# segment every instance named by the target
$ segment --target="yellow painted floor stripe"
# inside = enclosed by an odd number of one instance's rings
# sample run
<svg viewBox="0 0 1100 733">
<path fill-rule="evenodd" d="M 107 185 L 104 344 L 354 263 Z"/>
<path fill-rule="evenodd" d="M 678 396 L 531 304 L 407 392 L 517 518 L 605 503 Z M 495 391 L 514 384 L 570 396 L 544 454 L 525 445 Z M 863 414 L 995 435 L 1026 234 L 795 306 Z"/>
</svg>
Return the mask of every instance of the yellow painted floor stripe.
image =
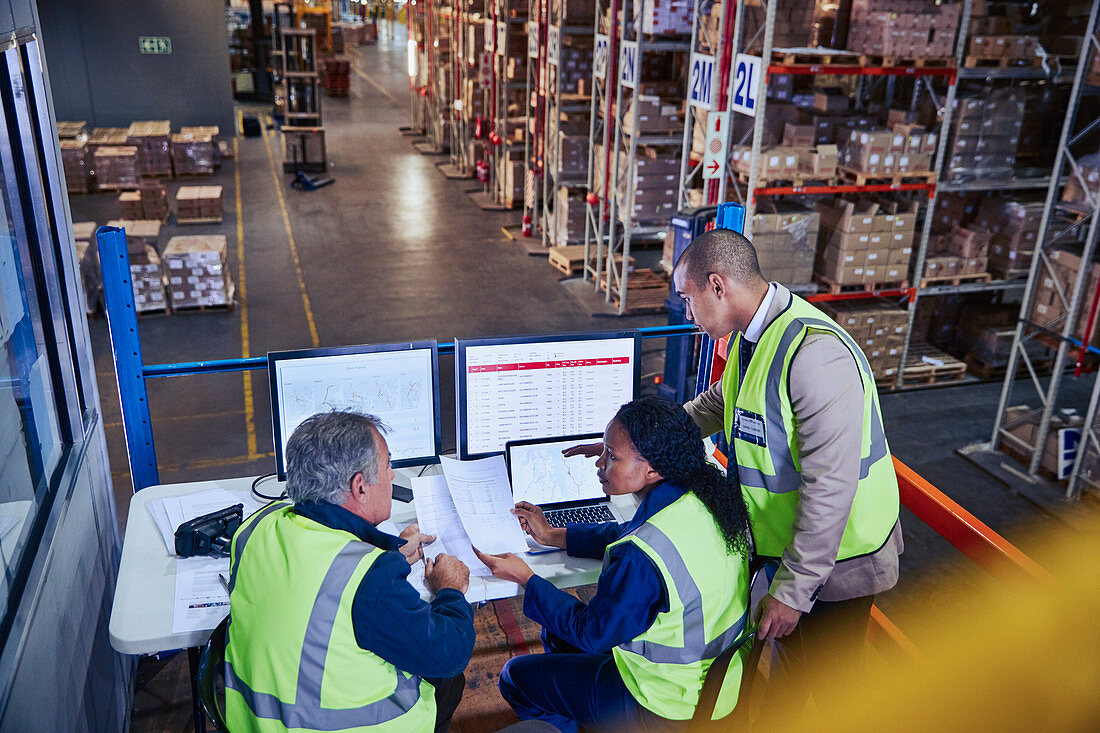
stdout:
<svg viewBox="0 0 1100 733">
<path fill-rule="evenodd" d="M 282 215 L 294 266 L 309 328 L 313 347 L 320 346 L 318 333 L 311 307 L 310 300 L 305 285 L 295 240 L 292 230 L 288 211 L 282 191 L 282 181 L 277 171 L 275 160 L 272 151 L 266 125 L 261 125 L 262 132 L 275 190 Z"/>
<path fill-rule="evenodd" d="M 201 459 L 176 463 L 159 463 L 157 468 L 161 471 L 176 471 L 186 469 L 216 468 L 226 466 L 238 465 L 274 457 L 274 452 L 267 452 L 251 456 L 244 455 L 220 458 Z M 112 471 L 112 476 L 116 477 L 125 476 L 130 473 L 126 470 Z"/>
<path fill-rule="evenodd" d="M 352 67 L 356 74 L 369 83 L 395 104 L 399 104 L 398 100 L 387 90 L 376 81 L 364 72 L 356 63 Z"/>
<path fill-rule="evenodd" d="M 167 416 L 155 418 L 154 423 L 169 422 L 178 422 L 191 420 L 214 419 L 233 416 L 240 416 L 246 412 L 243 410 L 233 410 L 229 411 Z M 123 427 L 122 421 L 104 422 L 104 427 L 110 429 Z"/>
<path fill-rule="evenodd" d="M 250 346 L 246 286 L 242 198 L 239 156 L 239 138 L 234 136 L 234 166 L 237 250 L 238 267 L 237 284 L 239 295 L 240 311 L 241 353 L 243 358 L 250 358 Z M 257 445 L 252 377 L 252 371 L 246 370 L 243 374 L 243 391 L 246 426 L 247 454 L 256 457 Z"/>
</svg>

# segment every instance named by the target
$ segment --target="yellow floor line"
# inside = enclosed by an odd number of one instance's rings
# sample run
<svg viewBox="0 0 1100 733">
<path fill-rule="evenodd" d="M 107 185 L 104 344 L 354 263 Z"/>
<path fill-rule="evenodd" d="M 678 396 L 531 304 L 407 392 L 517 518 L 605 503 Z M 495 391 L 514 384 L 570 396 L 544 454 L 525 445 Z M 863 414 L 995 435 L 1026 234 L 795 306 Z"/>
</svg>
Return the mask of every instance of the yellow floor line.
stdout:
<svg viewBox="0 0 1100 733">
<path fill-rule="evenodd" d="M 213 419 L 234 416 L 240 416 L 246 412 L 243 410 L 232 410 L 230 411 L 166 416 L 164 417 L 157 417 L 154 421 L 155 423 L 166 422 L 177 422 L 190 420 Z M 104 422 L 104 427 L 108 429 L 121 428 L 123 425 L 121 421 Z"/>
<path fill-rule="evenodd" d="M 250 346 L 246 288 L 244 249 L 243 215 L 238 138 L 234 136 L 234 166 L 238 275 L 238 288 L 241 318 L 240 323 L 242 358 L 250 358 Z M 252 370 L 245 370 L 243 374 L 243 390 L 246 425 L 247 455 L 256 457 L 257 445 L 252 378 Z"/>
<path fill-rule="evenodd" d="M 395 104 L 399 104 L 398 100 L 387 90 L 376 81 L 360 69 L 357 64 L 352 66 L 352 67 L 356 74 L 369 83 Z"/>
<path fill-rule="evenodd" d="M 262 132 L 275 190 L 282 215 L 294 266 L 309 328 L 313 347 L 320 346 L 318 333 L 311 307 L 310 300 L 306 289 L 298 255 L 295 238 L 293 234 L 288 211 L 282 191 L 282 181 L 277 171 L 274 157 L 270 144 L 269 137 L 266 125 L 261 125 Z"/>
</svg>

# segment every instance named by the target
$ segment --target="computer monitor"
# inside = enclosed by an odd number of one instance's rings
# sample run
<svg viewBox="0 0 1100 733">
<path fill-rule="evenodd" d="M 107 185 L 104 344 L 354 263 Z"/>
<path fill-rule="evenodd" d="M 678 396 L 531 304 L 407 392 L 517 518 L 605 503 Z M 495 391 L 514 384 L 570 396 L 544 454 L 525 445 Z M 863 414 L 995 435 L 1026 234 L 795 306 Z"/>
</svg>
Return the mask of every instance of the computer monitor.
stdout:
<svg viewBox="0 0 1100 733">
<path fill-rule="evenodd" d="M 386 436 L 393 467 L 424 465 L 437 462 L 441 444 L 441 431 L 437 344 L 434 340 L 409 343 L 307 349 L 268 353 L 268 361 L 277 475 L 279 480 L 286 480 L 285 450 L 287 441 L 295 428 L 308 417 L 320 412 L 342 409 L 352 409 L 378 417 L 390 429 Z"/>
<path fill-rule="evenodd" d="M 620 406 L 636 397 L 640 375 L 640 343 L 635 330 L 481 339 L 459 339 L 455 343 L 457 440 L 459 457 L 464 460 L 503 453 L 507 441 L 601 432 Z"/>
</svg>

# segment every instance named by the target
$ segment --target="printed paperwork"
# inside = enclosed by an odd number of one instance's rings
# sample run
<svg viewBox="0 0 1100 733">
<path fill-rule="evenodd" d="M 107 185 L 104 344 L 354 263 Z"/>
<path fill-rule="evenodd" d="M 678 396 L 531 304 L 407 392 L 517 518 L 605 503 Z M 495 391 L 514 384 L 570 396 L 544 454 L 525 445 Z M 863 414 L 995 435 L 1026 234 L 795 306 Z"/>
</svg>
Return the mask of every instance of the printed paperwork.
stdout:
<svg viewBox="0 0 1100 733">
<path fill-rule="evenodd" d="M 223 574 L 227 579 L 230 571 L 228 558 L 195 557 L 177 560 L 172 632 L 177 634 L 214 628 L 229 612 L 229 594 L 217 575 Z"/>
<path fill-rule="evenodd" d="M 471 542 L 482 552 L 494 554 L 525 552 L 527 548 L 526 537 L 511 509 L 514 507 L 504 456 L 493 457 L 471 461 L 462 461 L 446 457 L 440 459 L 449 490 L 459 517 Z"/>
<path fill-rule="evenodd" d="M 474 602 L 514 596 L 519 592 L 517 584 L 493 578 L 489 570 L 473 553 L 472 546 L 489 553 L 524 552 L 528 549 L 526 537 L 511 510 L 513 504 L 503 457 L 499 456 L 481 460 L 462 462 L 445 457 L 441 458 L 444 474 L 413 478 L 412 487 L 420 531 L 437 537 L 436 541 L 424 548 L 425 555 L 433 558 L 444 553 L 457 557 L 471 570 L 470 587 L 466 594 L 467 601 Z M 416 563 L 407 579 L 423 595 L 429 595 L 424 579 L 424 564 Z"/>
</svg>

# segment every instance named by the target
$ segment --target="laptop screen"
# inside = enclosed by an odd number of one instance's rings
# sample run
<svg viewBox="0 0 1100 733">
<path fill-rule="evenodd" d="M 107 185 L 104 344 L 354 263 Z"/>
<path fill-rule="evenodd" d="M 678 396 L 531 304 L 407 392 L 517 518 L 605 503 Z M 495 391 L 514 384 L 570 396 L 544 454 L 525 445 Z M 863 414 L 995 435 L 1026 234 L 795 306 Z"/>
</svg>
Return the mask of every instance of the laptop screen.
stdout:
<svg viewBox="0 0 1100 733">
<path fill-rule="evenodd" d="M 563 449 L 583 443 L 596 442 L 603 438 L 599 433 L 590 435 L 508 443 L 506 450 L 513 497 L 517 501 L 526 501 L 539 505 L 600 499 L 607 499 L 596 473 L 596 458 L 577 456 L 567 458 L 562 455 Z"/>
</svg>

